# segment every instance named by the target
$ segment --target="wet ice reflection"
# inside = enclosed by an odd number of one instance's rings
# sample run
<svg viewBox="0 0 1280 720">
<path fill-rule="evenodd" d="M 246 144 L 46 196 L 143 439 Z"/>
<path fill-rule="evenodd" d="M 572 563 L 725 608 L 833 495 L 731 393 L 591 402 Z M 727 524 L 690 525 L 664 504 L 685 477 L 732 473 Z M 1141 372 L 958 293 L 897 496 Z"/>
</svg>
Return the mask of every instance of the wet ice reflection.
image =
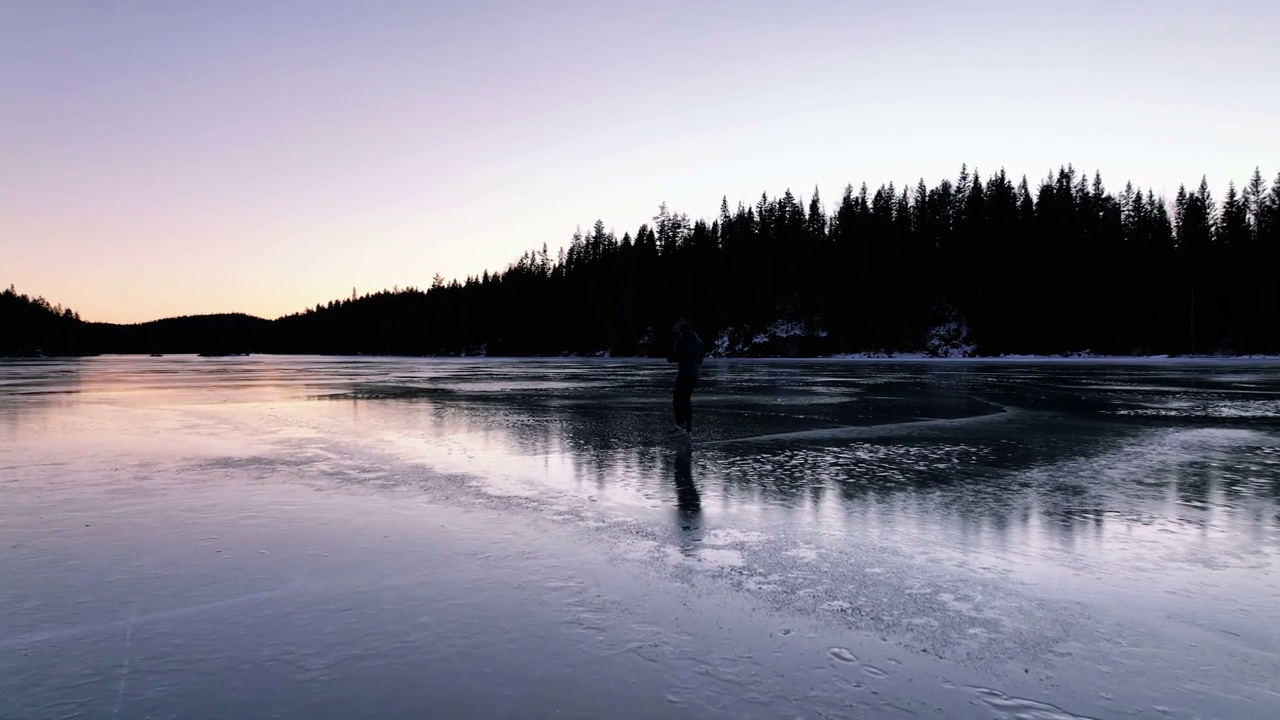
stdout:
<svg viewBox="0 0 1280 720">
<path fill-rule="evenodd" d="M 39 514 L 82 505 L 88 529 L 100 507 L 151 518 L 162 535 L 185 522 L 268 527 L 284 544 L 263 539 L 253 566 L 293 555 L 274 570 L 312 583 L 325 558 L 312 556 L 306 520 L 317 512 L 307 501 L 262 490 L 286 486 L 390 499 L 386 511 L 411 515 L 420 504 L 552 521 L 573 544 L 604 549 L 619 566 L 886 639 L 903 652 L 988 672 L 992 683 L 953 686 L 967 704 L 1016 717 L 1125 716 L 1239 716 L 1280 707 L 1268 683 L 1280 673 L 1280 560 L 1280 363 L 709 362 L 694 402 L 697 440 L 688 454 L 669 443 L 671 370 L 665 364 L 633 361 L 310 359 L 253 357 L 16 362 L 0 366 L 0 466 L 9 568 L 37 574 Z M 34 595 L 8 590 L 32 624 L 3 647 L 35 643 L 61 619 L 95 615 L 95 603 L 116 602 L 110 632 L 126 632 L 137 598 L 122 584 L 114 595 L 36 609 Z M 109 549 L 153 545 L 122 521 L 100 549 L 81 547 L 64 527 L 57 584 L 74 587 L 95 568 L 121 562 Z M 857 670 L 841 691 L 862 692 L 907 672 L 866 649 L 813 640 L 832 671 Z M 143 563 L 149 579 L 120 574 L 163 595 L 185 582 L 183 551 L 154 549 Z M 347 563 L 336 578 L 370 575 L 374 586 L 423 560 L 399 555 L 363 570 Z M 194 505 L 198 492 L 246 482 L 266 506 L 216 495 Z M 157 618 L 143 614 L 128 642 L 149 643 Z M 681 685 L 681 702 L 709 701 L 692 683 Z M 277 587 L 230 594 L 254 605 Z M 329 622 L 331 610 L 299 601 L 299 610 Z M 340 513 L 324 520 L 341 537 L 350 521 Z M 352 631 L 378 633 L 377 621 L 363 619 Z M 215 566 L 204 571 L 210 583 L 229 582 Z M 519 606 L 497 598 L 493 613 Z M 324 664 L 317 649 L 300 661 Z M 607 609 L 597 623 L 619 623 Z"/>
<path fill-rule="evenodd" d="M 1054 366 L 1042 371 L 1014 365 L 979 364 L 941 371 L 932 367 L 792 364 L 717 367 L 698 396 L 699 441 L 689 468 L 711 513 L 759 516 L 757 521 L 894 534 L 894 542 L 979 550 L 984 542 L 1004 543 L 1015 532 L 1022 554 L 1039 548 L 1039 559 L 1092 537 L 1087 550 L 1094 561 L 1109 549 L 1108 537 L 1122 544 L 1145 528 L 1158 528 L 1170 550 L 1203 547 L 1218 531 L 1248 555 L 1273 551 L 1278 490 L 1277 447 L 1268 399 L 1244 405 L 1230 396 L 1242 376 L 1251 379 L 1251 392 L 1267 392 L 1266 373 L 1224 378 L 1211 367 Z M 673 450 L 662 439 L 667 413 L 664 373 L 650 366 L 617 363 L 585 366 L 550 363 L 523 367 L 474 365 L 469 373 L 375 383 L 319 397 L 352 405 L 396 433 L 400 450 L 442 469 L 484 476 L 505 491 L 540 496 L 557 492 L 625 505 L 656 507 L 673 502 L 671 487 L 655 480 L 673 474 Z M 1201 384 L 1198 416 L 1142 414 L 1142 408 L 1179 406 L 1189 384 Z M 1111 380 L 1114 375 L 1147 375 L 1145 384 Z M 535 380 L 544 375 L 592 382 Z"/>
</svg>

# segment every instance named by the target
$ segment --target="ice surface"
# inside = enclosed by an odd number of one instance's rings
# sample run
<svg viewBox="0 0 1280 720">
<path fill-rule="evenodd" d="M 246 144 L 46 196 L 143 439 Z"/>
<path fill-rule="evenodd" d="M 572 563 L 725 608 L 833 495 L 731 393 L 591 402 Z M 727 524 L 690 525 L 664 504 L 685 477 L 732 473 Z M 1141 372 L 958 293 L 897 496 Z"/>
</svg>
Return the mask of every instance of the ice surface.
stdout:
<svg viewBox="0 0 1280 720">
<path fill-rule="evenodd" d="M 669 444 L 671 368 L 662 362 L 523 360 L 162 357 L 2 362 L 0 373 L 0 717 L 388 717 L 392 716 L 1117 718 L 1280 717 L 1280 560 L 1280 361 L 707 361 L 694 401 L 696 441 L 689 456 Z"/>
</svg>

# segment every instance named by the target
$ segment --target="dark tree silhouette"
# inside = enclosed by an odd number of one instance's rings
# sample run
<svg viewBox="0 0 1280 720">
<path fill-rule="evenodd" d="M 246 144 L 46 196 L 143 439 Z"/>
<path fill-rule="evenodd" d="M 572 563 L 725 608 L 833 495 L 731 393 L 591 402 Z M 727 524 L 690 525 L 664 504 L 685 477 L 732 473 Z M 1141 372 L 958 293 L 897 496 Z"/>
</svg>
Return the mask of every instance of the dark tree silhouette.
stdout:
<svg viewBox="0 0 1280 720">
<path fill-rule="evenodd" d="M 0 295 L 0 351 L 4 353 L 167 352 L 248 352 L 449 355 L 665 355 L 673 318 L 689 317 L 715 355 L 781 355 L 916 351 L 951 354 L 1059 354 L 1089 351 L 1106 354 L 1280 353 L 1280 285 L 1272 277 L 1280 259 L 1280 176 L 1270 185 L 1257 169 L 1241 191 L 1231 184 L 1218 204 L 1205 177 L 1193 191 L 1182 186 L 1172 202 L 1129 184 L 1114 194 L 1096 171 L 1092 177 L 1067 164 L 1034 184 L 999 171 L 986 176 L 964 164 L 956 177 L 929 187 L 922 179 L 911 188 L 847 186 L 833 207 L 825 207 L 816 188 L 807 200 L 785 189 L 779 198 L 764 193 L 750 206 L 723 198 L 713 219 L 694 219 L 661 203 L 651 222 L 619 237 L 601 219 L 574 233 L 554 257 L 543 244 L 501 270 L 451 281 L 436 273 L 427 291 L 411 288 L 356 295 L 270 321 L 239 315 L 178 318 L 131 326 L 82 323 L 75 313 L 9 290 Z"/>
<path fill-rule="evenodd" d="M 52 304 L 43 297 L 30 297 L 25 294 L 19 294 L 11 284 L 8 289 L 0 293 L 0 356 L 82 355 L 90 354 L 88 349 L 90 345 L 86 324 L 81 321 L 79 314 L 71 309 Z"/>
</svg>

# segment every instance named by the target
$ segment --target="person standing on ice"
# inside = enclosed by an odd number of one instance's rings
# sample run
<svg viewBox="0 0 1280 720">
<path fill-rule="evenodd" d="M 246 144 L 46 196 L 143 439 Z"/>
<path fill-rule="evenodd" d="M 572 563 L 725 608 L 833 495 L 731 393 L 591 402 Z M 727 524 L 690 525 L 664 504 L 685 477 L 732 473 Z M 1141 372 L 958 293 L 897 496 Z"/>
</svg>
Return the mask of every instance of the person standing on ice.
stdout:
<svg viewBox="0 0 1280 720">
<path fill-rule="evenodd" d="M 699 378 L 699 372 L 704 356 L 704 345 L 687 320 L 680 319 L 674 324 L 674 331 L 679 334 L 672 350 L 668 357 L 668 362 L 678 364 L 678 368 L 674 394 L 674 407 L 676 426 L 670 435 L 674 438 L 690 439 L 692 429 L 692 414 L 691 397 Z"/>
</svg>

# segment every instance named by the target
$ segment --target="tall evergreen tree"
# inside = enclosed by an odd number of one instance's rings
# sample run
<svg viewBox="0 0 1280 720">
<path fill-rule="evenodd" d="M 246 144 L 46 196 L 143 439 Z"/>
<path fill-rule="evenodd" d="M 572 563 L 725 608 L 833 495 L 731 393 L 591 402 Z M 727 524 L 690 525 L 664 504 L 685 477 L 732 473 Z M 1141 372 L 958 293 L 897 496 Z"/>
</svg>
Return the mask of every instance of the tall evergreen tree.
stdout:
<svg viewBox="0 0 1280 720">
<path fill-rule="evenodd" d="M 1243 190 L 1242 197 L 1242 204 L 1244 205 L 1250 227 L 1250 232 L 1255 241 L 1258 237 L 1260 221 L 1263 215 L 1263 210 L 1267 202 L 1267 185 L 1258 167 L 1255 167 L 1253 174 Z"/>
<path fill-rule="evenodd" d="M 820 244 L 826 240 L 827 218 L 821 203 L 818 187 L 815 186 L 809 205 L 807 217 L 807 229 L 810 237 L 815 244 Z"/>
<path fill-rule="evenodd" d="M 1245 203 L 1237 192 L 1233 182 L 1228 184 L 1228 190 L 1223 202 L 1221 213 L 1221 220 L 1216 229 L 1216 237 L 1218 244 L 1228 247 L 1238 247 L 1246 244 L 1252 233 L 1249 225 L 1248 210 Z"/>
</svg>

